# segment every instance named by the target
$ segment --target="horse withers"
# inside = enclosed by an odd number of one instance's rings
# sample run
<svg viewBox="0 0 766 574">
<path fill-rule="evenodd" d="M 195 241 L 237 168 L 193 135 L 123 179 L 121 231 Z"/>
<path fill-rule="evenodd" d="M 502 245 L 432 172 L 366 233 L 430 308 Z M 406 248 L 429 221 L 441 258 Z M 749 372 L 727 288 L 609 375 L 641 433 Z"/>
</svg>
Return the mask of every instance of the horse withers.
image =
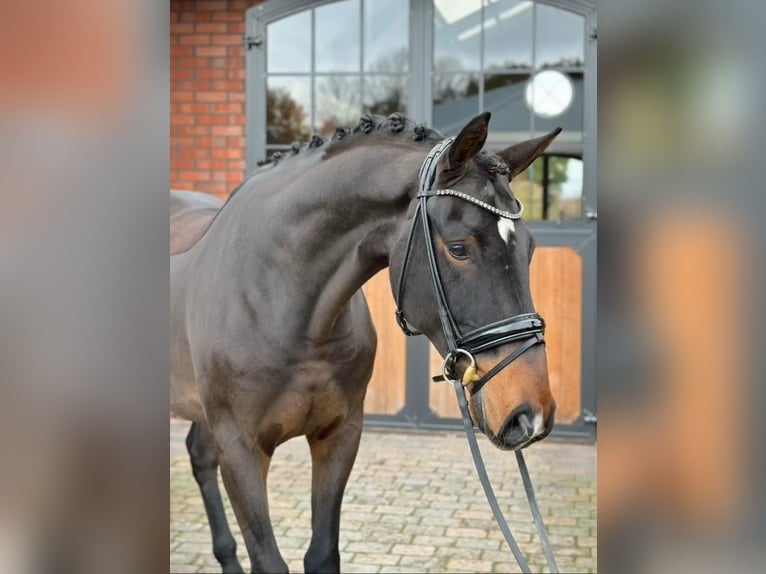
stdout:
<svg viewBox="0 0 766 574">
<path fill-rule="evenodd" d="M 418 173 L 430 150 L 443 139 L 438 133 L 394 113 L 387 118 L 363 116 L 355 129 L 339 129 L 327 146 L 318 137 L 291 156 L 274 161 L 251 174 L 222 207 L 202 195 L 171 192 L 171 409 L 176 415 L 194 421 L 187 440 L 194 476 L 200 486 L 212 532 L 214 553 L 225 572 L 241 572 L 218 490 L 217 471 L 219 466 L 255 572 L 286 572 L 269 519 L 266 483 L 271 456 L 278 445 L 295 436 L 306 435 L 312 458 L 312 538 L 303 562 L 307 572 L 339 572 L 338 542 L 342 496 L 357 453 L 362 427 L 363 403 L 375 356 L 376 334 L 361 288 L 368 279 L 388 265 L 395 290 L 407 259 L 406 288 L 399 304 L 409 324 L 423 332 L 444 356 L 449 351 L 431 281 L 426 238 L 418 235 L 409 240 L 420 188 Z M 501 219 L 485 206 L 504 211 L 517 209 L 509 184 L 546 149 L 558 132 L 514 145 L 496 154 L 481 151 L 486 140 L 490 114 L 485 112 L 469 122 L 439 157 L 434 173 L 434 185 L 471 197 L 475 202 L 447 196 L 427 204 L 433 259 L 455 327 L 466 333 L 501 319 L 534 312 L 529 285 L 529 267 L 535 243 L 524 222 Z M 555 405 L 549 386 L 544 346 L 536 345 L 506 367 L 470 399 L 470 413 L 477 426 L 500 448 L 517 450 L 545 437 L 552 429 Z M 522 342 L 514 341 L 475 355 L 477 376 L 488 373 Z M 458 376 L 470 365 L 459 361 L 453 366 Z"/>
</svg>

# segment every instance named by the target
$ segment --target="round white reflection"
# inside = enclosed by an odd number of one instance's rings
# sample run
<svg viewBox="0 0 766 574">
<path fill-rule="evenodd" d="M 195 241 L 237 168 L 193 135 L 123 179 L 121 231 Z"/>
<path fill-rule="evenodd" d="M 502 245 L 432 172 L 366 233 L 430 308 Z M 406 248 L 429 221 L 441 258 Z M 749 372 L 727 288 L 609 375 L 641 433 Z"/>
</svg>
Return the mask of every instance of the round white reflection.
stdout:
<svg viewBox="0 0 766 574">
<path fill-rule="evenodd" d="M 546 70 L 536 74 L 528 81 L 526 89 L 526 105 L 539 116 L 547 118 L 552 118 L 560 115 L 568 109 L 572 102 L 574 94 L 572 82 L 565 74 L 554 70 Z"/>
</svg>

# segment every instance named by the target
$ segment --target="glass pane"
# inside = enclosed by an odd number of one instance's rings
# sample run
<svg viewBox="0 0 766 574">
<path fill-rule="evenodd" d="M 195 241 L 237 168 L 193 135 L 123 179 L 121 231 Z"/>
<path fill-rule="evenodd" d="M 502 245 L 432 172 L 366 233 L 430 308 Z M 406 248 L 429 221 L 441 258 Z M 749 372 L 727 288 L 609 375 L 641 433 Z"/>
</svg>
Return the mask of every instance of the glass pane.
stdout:
<svg viewBox="0 0 766 574">
<path fill-rule="evenodd" d="M 315 9 L 316 72 L 350 72 L 359 71 L 360 61 L 360 15 L 359 0 L 346 0 L 325 5 Z"/>
<path fill-rule="evenodd" d="M 484 67 L 486 71 L 524 69 L 532 66 L 533 1 L 525 0 L 485 0 L 484 25 Z"/>
<path fill-rule="evenodd" d="M 357 124 L 361 113 L 360 96 L 361 84 L 359 76 L 325 76 L 316 78 L 315 82 L 316 96 L 316 109 L 315 130 L 322 135 L 328 135 L 333 133 L 336 127 L 352 127 Z"/>
<path fill-rule="evenodd" d="M 532 173 L 537 173 L 537 166 L 533 165 L 523 173 L 518 175 L 511 183 L 512 191 L 514 195 L 524 206 L 524 212 L 523 219 L 527 221 L 538 221 L 543 219 L 543 188 L 541 184 L 532 177 Z"/>
<path fill-rule="evenodd" d="M 492 119 L 490 123 L 490 133 L 488 137 L 487 145 L 491 148 L 505 147 L 511 144 L 528 139 L 531 129 L 530 112 L 525 103 L 524 96 L 529 76 L 525 74 L 514 74 L 510 75 L 485 75 L 484 110 L 492 112 Z"/>
<path fill-rule="evenodd" d="M 460 74 L 456 75 L 435 75 L 433 89 L 433 126 L 446 135 L 456 135 L 469 120 L 479 113 L 478 93 L 479 89 L 479 76 L 471 74 Z"/>
<path fill-rule="evenodd" d="M 561 221 L 582 219 L 582 209 L 583 165 L 580 159 L 554 155 L 539 157 L 527 171 L 519 176 L 513 181 L 512 188 L 516 197 L 525 204 L 525 220 L 542 220 Z"/>
<path fill-rule="evenodd" d="M 311 16 L 310 11 L 305 11 L 277 21 L 268 25 L 267 32 L 267 68 L 269 72 L 283 73 L 310 72 L 311 64 Z"/>
<path fill-rule="evenodd" d="M 481 0 L 434 0 L 434 71 L 438 73 L 452 71 L 478 71 L 480 67 L 481 13 Z"/>
<path fill-rule="evenodd" d="M 408 85 L 407 76 L 364 76 L 364 112 L 382 115 L 388 115 L 395 112 L 407 113 Z"/>
<path fill-rule="evenodd" d="M 573 67 L 580 67 L 584 65 L 584 18 L 576 14 L 550 6 L 538 3 L 536 7 L 535 44 L 535 64 L 537 68 L 542 68 L 558 66 Z"/>
<path fill-rule="evenodd" d="M 391 73 L 406 72 L 408 68 L 409 16 L 409 0 L 364 0 L 364 70 L 370 72 L 380 72 Z"/>
<path fill-rule="evenodd" d="M 289 144 L 295 141 L 305 141 L 310 135 L 310 77 L 272 76 L 267 79 L 267 144 Z"/>
<path fill-rule="evenodd" d="M 583 74 L 579 72 L 566 74 L 553 70 L 545 70 L 532 77 L 525 90 L 524 99 L 528 108 L 534 111 L 534 133 L 541 135 L 557 127 L 562 127 L 563 131 L 556 139 L 556 144 L 571 143 L 578 143 L 583 141 L 583 104 L 584 100 Z"/>
</svg>

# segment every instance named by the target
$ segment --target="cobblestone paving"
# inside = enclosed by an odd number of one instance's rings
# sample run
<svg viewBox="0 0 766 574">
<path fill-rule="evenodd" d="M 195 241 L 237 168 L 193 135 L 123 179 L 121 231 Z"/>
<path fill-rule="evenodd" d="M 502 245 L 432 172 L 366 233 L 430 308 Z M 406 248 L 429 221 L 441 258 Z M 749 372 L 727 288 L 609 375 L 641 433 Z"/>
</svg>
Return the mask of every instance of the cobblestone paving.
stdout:
<svg viewBox="0 0 766 574">
<path fill-rule="evenodd" d="M 454 433 L 413 434 L 366 431 L 363 435 L 360 451 L 343 500 L 340 542 L 342 569 L 346 573 L 447 572 L 519 572 L 488 507 L 473 467 L 465 437 Z M 596 572 L 596 447 L 544 441 L 524 452 L 561 572 Z M 171 572 L 221 572 L 213 554 L 204 506 L 191 472 L 184 442 L 189 423 L 171 419 L 170 504 Z M 310 541 L 310 455 L 304 438 L 295 438 L 276 449 L 269 476 L 270 511 L 279 548 L 291 572 L 303 572 L 302 559 Z M 515 537 L 535 572 L 547 571 L 524 495 L 513 454 L 497 450 L 482 438 L 480 442 L 489 474 Z M 230 506 L 226 498 L 226 508 L 238 546 L 238 554 L 245 571 L 249 571 L 249 561 Z"/>
</svg>

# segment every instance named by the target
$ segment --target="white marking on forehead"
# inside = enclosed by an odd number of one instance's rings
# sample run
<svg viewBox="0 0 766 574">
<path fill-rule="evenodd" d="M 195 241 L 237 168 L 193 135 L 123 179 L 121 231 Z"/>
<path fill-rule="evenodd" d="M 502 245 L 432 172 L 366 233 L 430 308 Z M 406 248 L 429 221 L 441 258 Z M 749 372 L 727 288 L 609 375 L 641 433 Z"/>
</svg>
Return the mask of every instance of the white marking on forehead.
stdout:
<svg viewBox="0 0 766 574">
<path fill-rule="evenodd" d="M 510 240 L 512 234 L 515 233 L 515 225 L 513 220 L 504 218 L 499 218 L 497 225 L 500 236 L 507 245 Z"/>
<path fill-rule="evenodd" d="M 533 420 L 533 426 L 534 428 L 533 433 L 533 437 L 539 436 L 543 431 L 543 419 L 542 414 L 538 413 L 535 416 Z"/>
</svg>

